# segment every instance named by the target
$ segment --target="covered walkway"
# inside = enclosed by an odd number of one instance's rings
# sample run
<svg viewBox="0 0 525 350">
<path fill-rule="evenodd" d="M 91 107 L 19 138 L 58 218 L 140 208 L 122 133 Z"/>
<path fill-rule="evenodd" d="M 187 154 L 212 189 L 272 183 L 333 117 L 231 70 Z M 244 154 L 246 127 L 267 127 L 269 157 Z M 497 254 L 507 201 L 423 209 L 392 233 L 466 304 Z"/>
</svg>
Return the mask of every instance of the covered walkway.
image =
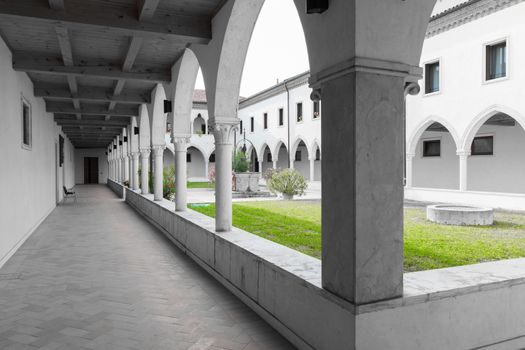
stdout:
<svg viewBox="0 0 525 350">
<path fill-rule="evenodd" d="M 290 349 L 294 348 L 253 312 L 172 245 L 166 238 L 103 185 L 77 186 L 78 203 L 69 202 L 58 207 L 0 271 L 0 349 L 112 349 L 147 349 L 151 350 L 200 349 Z"/>
</svg>

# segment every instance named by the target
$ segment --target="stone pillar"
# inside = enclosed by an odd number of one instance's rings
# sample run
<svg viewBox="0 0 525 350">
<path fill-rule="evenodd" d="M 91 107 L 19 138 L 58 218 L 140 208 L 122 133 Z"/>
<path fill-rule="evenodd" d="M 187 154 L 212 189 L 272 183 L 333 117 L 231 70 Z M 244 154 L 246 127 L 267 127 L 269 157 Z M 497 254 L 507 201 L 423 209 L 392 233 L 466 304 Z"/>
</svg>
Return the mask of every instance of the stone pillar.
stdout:
<svg viewBox="0 0 525 350">
<path fill-rule="evenodd" d="M 315 180 L 315 157 L 309 159 L 310 166 L 309 170 L 310 172 L 309 174 L 310 178 L 310 182 L 316 181 Z"/>
<path fill-rule="evenodd" d="M 405 163 L 406 161 L 405 170 L 405 187 L 408 188 L 412 188 L 413 186 L 413 160 L 415 155 L 413 154 L 406 154 Z"/>
<path fill-rule="evenodd" d="M 123 174 L 123 182 L 126 181 L 130 181 L 129 162 L 130 164 L 128 155 L 125 155 L 123 158 L 123 165 L 124 169 Z"/>
<path fill-rule="evenodd" d="M 205 159 L 205 177 L 208 178 L 209 174 L 209 159 Z"/>
<path fill-rule="evenodd" d="M 172 140 L 175 147 L 175 168 L 176 172 L 175 179 L 175 211 L 186 211 L 187 207 L 187 149 L 189 141 L 189 136 L 187 137 L 176 137 Z"/>
<path fill-rule="evenodd" d="M 272 164 L 273 162 L 273 169 L 276 170 L 277 168 L 277 161 L 273 161 Z"/>
<path fill-rule="evenodd" d="M 364 60 L 357 64 L 350 60 L 344 67 L 336 65 L 337 75 L 329 69 L 312 75 L 313 98 L 318 98 L 322 92 L 323 113 L 331 118 L 322 118 L 323 159 L 322 164 L 323 183 L 322 190 L 322 284 L 325 289 L 357 305 L 400 297 L 403 293 L 403 207 L 404 189 L 403 184 L 404 152 L 404 93 L 405 81 L 412 67 L 382 61 Z"/>
<path fill-rule="evenodd" d="M 136 152 L 132 152 L 132 177 L 131 175 L 132 183 L 132 189 L 135 191 L 139 190 L 139 159 L 140 153 Z"/>
<path fill-rule="evenodd" d="M 123 159 L 119 158 L 117 160 L 117 182 L 122 183 L 122 160 Z"/>
<path fill-rule="evenodd" d="M 216 161 L 215 165 L 216 185 L 215 199 L 216 203 L 216 232 L 226 232 L 231 231 L 232 225 L 232 164 L 233 136 L 237 124 L 237 120 L 225 122 L 216 122 L 213 126 L 213 130 L 215 141 L 215 147 Z"/>
<path fill-rule="evenodd" d="M 154 171 L 153 175 L 154 183 L 154 201 L 162 201 L 163 197 L 163 154 L 166 147 L 165 145 L 159 145 L 157 146 L 153 146 L 154 164 Z"/>
<path fill-rule="evenodd" d="M 468 159 L 470 155 L 470 152 L 466 151 L 458 151 L 457 154 L 459 157 L 459 190 L 462 191 L 467 191 L 468 189 Z"/>
<path fill-rule="evenodd" d="M 149 169 L 150 159 L 149 161 L 150 154 L 150 150 L 148 149 L 143 149 L 140 151 L 141 161 L 141 193 L 144 194 L 148 194 L 149 192 Z"/>
<path fill-rule="evenodd" d="M 263 174 L 263 161 L 259 161 L 259 172 L 262 178 Z"/>
<path fill-rule="evenodd" d="M 294 159 L 290 159 L 290 164 L 289 168 L 292 169 L 294 169 L 294 164 L 295 160 Z"/>
</svg>

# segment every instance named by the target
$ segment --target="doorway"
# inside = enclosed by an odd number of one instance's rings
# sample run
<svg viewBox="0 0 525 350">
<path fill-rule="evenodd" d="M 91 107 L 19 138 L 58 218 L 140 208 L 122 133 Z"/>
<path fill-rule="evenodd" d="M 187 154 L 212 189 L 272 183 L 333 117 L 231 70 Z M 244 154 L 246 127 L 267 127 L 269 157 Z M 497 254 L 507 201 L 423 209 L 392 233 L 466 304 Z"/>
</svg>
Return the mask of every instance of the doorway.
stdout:
<svg viewBox="0 0 525 350">
<path fill-rule="evenodd" d="M 98 178 L 98 157 L 85 157 L 84 160 L 84 183 L 87 184 L 97 184 L 99 183 Z"/>
</svg>

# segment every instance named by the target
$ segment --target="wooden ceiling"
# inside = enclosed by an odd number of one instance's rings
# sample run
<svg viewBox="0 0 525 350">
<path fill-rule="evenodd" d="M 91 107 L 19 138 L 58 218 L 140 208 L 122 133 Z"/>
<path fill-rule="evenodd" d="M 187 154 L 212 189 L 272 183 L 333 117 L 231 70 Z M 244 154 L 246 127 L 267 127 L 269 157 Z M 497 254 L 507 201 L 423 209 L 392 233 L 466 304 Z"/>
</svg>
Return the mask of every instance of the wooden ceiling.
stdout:
<svg viewBox="0 0 525 350">
<path fill-rule="evenodd" d="M 211 20 L 226 0 L 0 0 L 0 34 L 13 54 L 13 69 L 26 72 L 34 84 L 35 96 L 45 98 L 47 111 L 54 114 L 54 118 L 77 148 L 106 148 L 130 121 L 130 117 L 138 115 L 138 108 L 141 103 L 149 103 L 151 92 L 156 83 L 169 83 L 171 78 L 170 69 L 190 43 L 207 44 L 211 38 Z"/>
</svg>

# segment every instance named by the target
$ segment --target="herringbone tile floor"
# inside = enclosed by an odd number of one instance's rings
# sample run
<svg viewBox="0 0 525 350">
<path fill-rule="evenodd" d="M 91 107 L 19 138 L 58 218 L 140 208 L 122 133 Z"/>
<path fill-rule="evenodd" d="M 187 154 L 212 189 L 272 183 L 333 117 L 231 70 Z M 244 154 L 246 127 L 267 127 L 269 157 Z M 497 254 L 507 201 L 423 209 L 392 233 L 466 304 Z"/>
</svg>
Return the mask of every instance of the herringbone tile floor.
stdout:
<svg viewBox="0 0 525 350">
<path fill-rule="evenodd" d="M 30 349 L 51 350 L 94 349 L 113 350 L 138 349 L 142 350 L 265 349 L 292 349 L 294 348 L 261 319 L 177 249 L 155 229 L 105 187 L 105 186 L 77 186 L 79 198 L 76 204 L 70 202 L 57 208 L 0 271 L 0 350 Z"/>
</svg>

